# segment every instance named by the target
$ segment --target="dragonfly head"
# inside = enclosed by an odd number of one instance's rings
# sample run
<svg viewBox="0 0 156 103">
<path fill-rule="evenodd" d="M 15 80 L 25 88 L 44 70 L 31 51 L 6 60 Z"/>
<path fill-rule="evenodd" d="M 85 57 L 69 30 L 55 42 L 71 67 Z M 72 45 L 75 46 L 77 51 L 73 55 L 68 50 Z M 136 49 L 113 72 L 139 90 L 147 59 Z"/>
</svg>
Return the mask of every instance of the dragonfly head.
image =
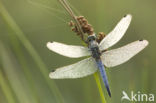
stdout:
<svg viewBox="0 0 156 103">
<path fill-rule="evenodd" d="M 95 41 L 96 40 L 96 36 L 94 35 L 90 35 L 89 37 L 88 35 L 87 42 Z"/>
<path fill-rule="evenodd" d="M 97 42 L 96 41 L 96 36 L 94 35 L 89 35 L 87 39 L 88 45 L 89 43 L 89 48 L 93 48 L 98 46 Z"/>
</svg>

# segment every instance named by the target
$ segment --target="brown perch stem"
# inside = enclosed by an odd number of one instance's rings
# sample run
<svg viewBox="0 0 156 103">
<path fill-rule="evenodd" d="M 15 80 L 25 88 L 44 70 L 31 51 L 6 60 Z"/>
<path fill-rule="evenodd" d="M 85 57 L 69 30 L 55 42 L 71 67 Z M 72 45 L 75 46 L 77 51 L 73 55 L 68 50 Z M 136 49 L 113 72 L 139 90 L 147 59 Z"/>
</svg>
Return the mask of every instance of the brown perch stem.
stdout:
<svg viewBox="0 0 156 103">
<path fill-rule="evenodd" d="M 66 1 L 67 0 L 59 0 L 59 1 L 70 15 L 73 19 L 74 20 L 79 32 L 80 32 L 81 36 L 81 38 L 84 42 L 85 41 L 84 38 L 84 33 L 79 22 L 78 21 L 74 13 L 69 6 Z"/>
</svg>

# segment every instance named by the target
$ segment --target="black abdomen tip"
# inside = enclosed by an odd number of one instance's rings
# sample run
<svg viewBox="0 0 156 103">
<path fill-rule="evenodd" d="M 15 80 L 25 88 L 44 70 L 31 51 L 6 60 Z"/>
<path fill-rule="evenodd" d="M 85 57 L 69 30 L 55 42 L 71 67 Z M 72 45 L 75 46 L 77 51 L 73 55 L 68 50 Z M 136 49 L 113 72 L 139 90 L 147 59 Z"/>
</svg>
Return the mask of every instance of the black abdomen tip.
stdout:
<svg viewBox="0 0 156 103">
<path fill-rule="evenodd" d="M 106 86 L 107 91 L 109 96 L 111 97 L 111 93 L 109 88 L 110 87 Z"/>
</svg>

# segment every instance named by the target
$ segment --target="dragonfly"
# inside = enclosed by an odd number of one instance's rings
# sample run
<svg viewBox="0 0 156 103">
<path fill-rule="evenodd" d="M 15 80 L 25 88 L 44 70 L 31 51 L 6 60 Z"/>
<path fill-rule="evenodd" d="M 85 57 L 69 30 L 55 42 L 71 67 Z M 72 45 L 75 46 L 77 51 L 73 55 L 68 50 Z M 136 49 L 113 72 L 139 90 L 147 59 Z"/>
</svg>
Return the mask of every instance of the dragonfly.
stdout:
<svg viewBox="0 0 156 103">
<path fill-rule="evenodd" d="M 66 44 L 53 41 L 54 42 L 48 42 L 47 44 L 47 48 L 54 52 L 67 57 L 72 58 L 89 57 L 76 63 L 66 66 L 58 68 L 51 72 L 50 71 L 49 77 L 52 79 L 57 79 L 80 78 L 85 77 L 89 75 L 93 74 L 97 71 L 100 71 L 101 76 L 108 93 L 108 94 L 111 98 L 111 93 L 105 69 L 107 66 L 107 68 L 114 67 L 116 66 L 124 63 L 130 59 L 145 48 L 148 44 L 148 41 L 146 40 L 138 40 L 121 47 L 116 49 L 109 50 L 107 49 L 111 47 L 114 45 L 123 37 L 129 26 L 132 18 L 133 17 L 129 14 L 128 14 L 122 18 L 117 24 L 115 28 L 102 39 L 100 43 L 96 42 L 96 34 L 90 35 L 87 37 L 88 47 L 75 45 L 68 45 Z"/>
</svg>

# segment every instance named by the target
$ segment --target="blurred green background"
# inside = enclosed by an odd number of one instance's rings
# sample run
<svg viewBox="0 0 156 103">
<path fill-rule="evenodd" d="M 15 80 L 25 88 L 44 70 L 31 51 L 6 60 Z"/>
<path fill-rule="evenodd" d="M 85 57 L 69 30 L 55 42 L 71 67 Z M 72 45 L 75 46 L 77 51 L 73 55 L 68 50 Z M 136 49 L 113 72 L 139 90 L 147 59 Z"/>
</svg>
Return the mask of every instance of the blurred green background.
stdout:
<svg viewBox="0 0 156 103">
<path fill-rule="evenodd" d="M 46 47 L 46 43 L 49 41 L 55 41 L 75 45 L 82 45 L 82 41 L 71 31 L 67 23 L 70 21 L 70 18 L 57 0 L 32 0 L 31 2 L 26 0 L 0 0 L 0 103 L 71 103 L 100 103 L 101 101 L 97 86 L 95 81 L 93 75 L 84 78 L 78 79 L 52 80 L 49 79 L 48 75 L 50 71 L 62 66 L 77 62 L 82 59 L 73 59 L 61 56 L 53 52 L 49 51 Z M 112 30 L 123 15 L 130 13 L 133 17 L 131 25 L 125 35 L 119 43 L 111 48 L 116 48 L 125 45 L 133 41 L 143 38 L 149 40 L 149 46 L 140 53 L 126 63 L 116 67 L 110 68 L 107 71 L 112 94 L 112 98 L 109 98 L 103 84 L 103 89 L 107 103 L 121 103 L 122 91 L 126 91 L 129 96 L 131 91 L 145 93 L 150 94 L 148 93 L 156 94 L 156 70 L 155 66 L 156 56 L 156 16 L 156 0 L 91 0 L 69 0 L 69 2 L 77 13 L 84 15 L 93 26 L 96 32 L 100 32 L 102 31 L 107 34 Z M 128 103 L 130 102 L 125 100 L 124 103 Z"/>
</svg>

